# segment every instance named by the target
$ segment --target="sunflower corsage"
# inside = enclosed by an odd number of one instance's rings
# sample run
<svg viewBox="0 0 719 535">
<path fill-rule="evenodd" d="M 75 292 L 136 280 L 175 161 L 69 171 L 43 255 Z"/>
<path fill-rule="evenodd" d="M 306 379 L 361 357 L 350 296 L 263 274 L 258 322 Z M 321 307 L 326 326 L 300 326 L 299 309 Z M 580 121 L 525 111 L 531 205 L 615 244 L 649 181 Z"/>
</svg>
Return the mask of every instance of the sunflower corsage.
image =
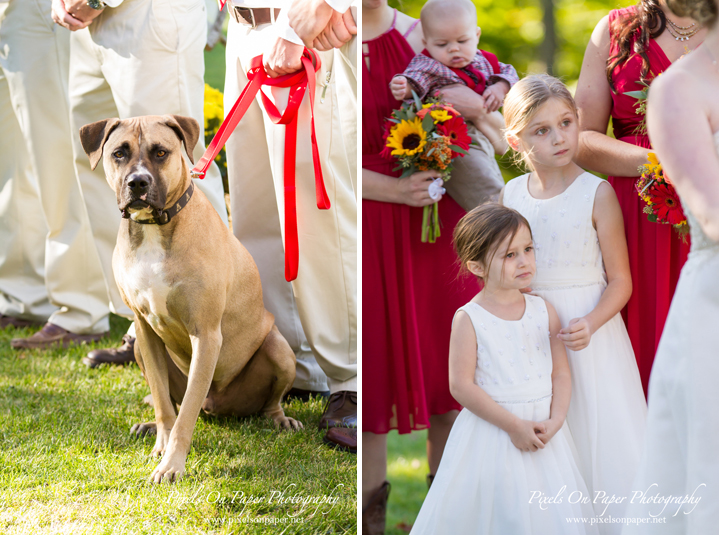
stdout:
<svg viewBox="0 0 719 535">
<path fill-rule="evenodd" d="M 386 157 L 395 160 L 398 164 L 394 171 L 402 170 L 401 179 L 420 171 L 433 170 L 440 171 L 443 182 L 450 179 L 453 159 L 467 154 L 471 140 L 467 132 L 466 123 L 459 113 L 439 98 L 428 97 L 424 105 L 413 92 L 413 100 L 407 101 L 386 120 L 385 127 L 386 146 L 382 154 Z M 421 237 L 421 241 L 434 243 L 440 235 L 440 223 L 437 202 L 424 207 Z"/>
<path fill-rule="evenodd" d="M 652 222 L 672 225 L 672 226 L 685 243 L 686 236 L 689 232 L 687 221 L 679 198 L 669 178 L 664 173 L 655 153 L 649 153 L 647 163 L 639 167 L 640 177 L 636 184 L 636 189 L 640 197 L 646 204 L 643 210 L 647 215 L 647 219 Z"/>
</svg>

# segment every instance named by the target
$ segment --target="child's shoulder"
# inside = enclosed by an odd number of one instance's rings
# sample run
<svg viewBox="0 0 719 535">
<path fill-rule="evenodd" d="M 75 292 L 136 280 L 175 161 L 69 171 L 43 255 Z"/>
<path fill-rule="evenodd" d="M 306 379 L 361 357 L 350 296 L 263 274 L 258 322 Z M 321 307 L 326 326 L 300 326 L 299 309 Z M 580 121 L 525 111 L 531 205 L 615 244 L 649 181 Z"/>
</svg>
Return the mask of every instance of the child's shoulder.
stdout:
<svg viewBox="0 0 719 535">
<path fill-rule="evenodd" d="M 522 188 L 526 187 L 526 184 L 530 173 L 526 173 L 526 174 L 518 176 L 509 180 L 504 187 L 503 199 L 510 197 L 522 191 Z"/>
</svg>

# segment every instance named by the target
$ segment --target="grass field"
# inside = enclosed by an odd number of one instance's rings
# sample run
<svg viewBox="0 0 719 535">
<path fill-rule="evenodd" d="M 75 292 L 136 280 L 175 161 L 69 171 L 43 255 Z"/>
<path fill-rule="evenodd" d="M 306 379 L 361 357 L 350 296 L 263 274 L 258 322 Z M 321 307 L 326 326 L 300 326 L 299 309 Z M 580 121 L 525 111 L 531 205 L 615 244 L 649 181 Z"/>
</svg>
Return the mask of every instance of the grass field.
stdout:
<svg viewBox="0 0 719 535">
<path fill-rule="evenodd" d="M 150 457 L 155 438 L 136 439 L 129 434 L 131 424 L 154 419 L 152 409 L 141 402 L 149 390 L 136 366 L 87 369 L 80 361 L 88 347 L 43 352 L 11 350 L 9 342 L 13 336 L 30 334 L 29 330 L 15 331 L 0 331 L 0 534 L 51 533 L 66 534 L 203 534 L 256 533 L 356 534 L 356 456 L 326 448 L 317 425 L 324 405 L 318 400 L 305 403 L 294 401 L 284 406 L 287 413 L 305 423 L 305 430 L 294 433 L 276 431 L 270 421 L 259 417 L 244 419 L 199 417 L 183 480 L 174 485 L 153 485 L 147 479 L 158 462 Z M 112 336 L 101 345 L 116 346 L 128 325 L 124 319 L 112 317 Z"/>
</svg>

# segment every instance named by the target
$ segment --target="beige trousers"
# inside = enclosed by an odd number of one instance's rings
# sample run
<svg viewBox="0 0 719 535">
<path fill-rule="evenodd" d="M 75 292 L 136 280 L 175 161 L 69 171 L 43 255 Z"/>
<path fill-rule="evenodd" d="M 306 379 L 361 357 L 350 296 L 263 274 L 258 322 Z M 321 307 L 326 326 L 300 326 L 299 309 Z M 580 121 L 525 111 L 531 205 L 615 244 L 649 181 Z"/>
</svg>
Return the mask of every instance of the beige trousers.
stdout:
<svg viewBox="0 0 719 535">
<path fill-rule="evenodd" d="M 88 28 L 72 33 L 71 40 L 70 88 L 71 122 L 75 133 L 83 125 L 109 117 L 126 118 L 145 115 L 175 114 L 193 117 L 204 127 L 204 48 L 207 30 L 207 20 L 204 0 L 125 0 L 119 7 L 106 9 Z M 112 271 L 111 260 L 120 221 L 115 195 L 107 183 L 102 165 L 92 171 L 77 134 L 73 138 L 75 167 L 90 221 L 101 272 L 92 274 L 95 280 L 102 280 L 104 287 L 98 288 L 95 297 L 110 303 L 115 312 L 128 316 L 132 315 L 120 298 Z M 204 179 L 195 182 L 226 222 L 227 218 L 221 179 L 217 166 L 213 163 Z M 194 150 L 195 162 L 205 151 L 202 136 Z"/>
<path fill-rule="evenodd" d="M 67 96 L 70 32 L 54 24 L 50 16 L 51 0 L 14 0 L 9 3 L 0 3 L 0 138 L 0 313 L 41 321 L 49 320 L 75 332 L 107 331 L 107 298 L 96 298 L 97 282 L 85 276 L 97 268 L 97 260 L 82 197 L 74 174 Z"/>
<path fill-rule="evenodd" d="M 340 98 L 351 100 L 350 86 L 356 87 L 356 57 L 347 55 L 354 43 L 349 43 L 344 49 L 321 53 L 322 68 L 317 74 L 318 87 L 315 102 L 315 123 L 325 183 L 332 206 L 330 210 L 318 210 L 315 201 L 314 178 L 309 131 L 309 100 L 306 96 L 300 110 L 296 170 L 299 243 L 300 257 L 298 278 L 291 284 L 284 280 L 283 223 L 283 183 L 284 127 L 272 124 L 257 99 L 252 105 L 227 144 L 227 149 L 234 233 L 252 254 L 260 270 L 266 307 L 275 315 L 279 328 L 299 355 L 298 375 L 309 353 L 301 348 L 305 337 L 319 365 L 327 376 L 331 392 L 357 389 L 357 364 L 356 163 L 356 111 L 354 129 L 343 125 L 352 123 L 350 115 L 340 116 Z M 270 24 L 253 30 L 231 21 L 228 30 L 225 109 L 229 110 L 247 81 L 245 73 L 253 57 L 269 50 L 275 39 Z M 286 104 L 288 89 L 273 89 L 270 94 L 282 111 Z"/>
</svg>

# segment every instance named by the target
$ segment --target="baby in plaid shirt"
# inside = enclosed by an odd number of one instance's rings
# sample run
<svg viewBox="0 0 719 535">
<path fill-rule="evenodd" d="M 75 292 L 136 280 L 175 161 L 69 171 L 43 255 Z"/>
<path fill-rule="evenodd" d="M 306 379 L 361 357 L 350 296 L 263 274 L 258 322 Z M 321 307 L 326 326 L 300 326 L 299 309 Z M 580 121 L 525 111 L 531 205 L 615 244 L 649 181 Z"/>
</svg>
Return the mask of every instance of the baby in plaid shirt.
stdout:
<svg viewBox="0 0 719 535">
<path fill-rule="evenodd" d="M 483 97 L 487 114 L 491 114 L 499 109 L 511 87 L 518 81 L 517 72 L 512 65 L 500 63 L 494 54 L 477 49 L 481 31 L 476 24 L 477 17 L 475 5 L 469 0 L 430 0 L 423 6 L 420 17 L 424 36 L 425 50 L 413 58 L 404 72 L 393 77 L 389 87 L 397 100 L 411 99 L 413 90 L 422 99 L 447 85 L 464 84 Z M 470 155 L 454 160 L 452 178 L 445 185 L 448 192 L 467 211 L 485 201 L 497 196 L 504 184 L 500 170 L 494 158 L 495 153 L 503 154 L 506 150 L 506 144 L 497 122 L 503 126 L 501 115 L 497 112 L 497 120 L 478 125 L 468 122 L 468 131 L 474 142 L 470 147 Z"/>
</svg>

